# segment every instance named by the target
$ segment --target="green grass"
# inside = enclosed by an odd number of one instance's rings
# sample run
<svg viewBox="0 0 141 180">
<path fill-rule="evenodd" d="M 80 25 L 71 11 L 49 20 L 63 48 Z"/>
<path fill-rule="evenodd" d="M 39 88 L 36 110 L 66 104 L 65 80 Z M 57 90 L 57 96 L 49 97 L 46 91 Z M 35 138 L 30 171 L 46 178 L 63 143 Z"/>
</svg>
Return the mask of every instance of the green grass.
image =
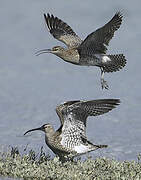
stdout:
<svg viewBox="0 0 141 180">
<path fill-rule="evenodd" d="M 49 180 L 91 180 L 120 180 L 118 179 L 125 180 L 141 180 L 141 168 L 140 157 L 138 157 L 138 162 L 133 161 L 128 163 L 127 161 L 121 162 L 105 158 L 98 158 L 94 160 L 90 158 L 84 161 L 78 159 L 73 162 L 69 162 L 61 163 L 57 157 L 51 159 L 50 156 L 45 154 L 41 147 L 41 151 L 38 155 L 32 150 L 23 154 L 20 154 L 18 148 L 13 148 L 8 152 L 4 153 L 0 153 L 0 176 L 19 178 L 27 179 L 40 180 L 44 179 Z"/>
</svg>

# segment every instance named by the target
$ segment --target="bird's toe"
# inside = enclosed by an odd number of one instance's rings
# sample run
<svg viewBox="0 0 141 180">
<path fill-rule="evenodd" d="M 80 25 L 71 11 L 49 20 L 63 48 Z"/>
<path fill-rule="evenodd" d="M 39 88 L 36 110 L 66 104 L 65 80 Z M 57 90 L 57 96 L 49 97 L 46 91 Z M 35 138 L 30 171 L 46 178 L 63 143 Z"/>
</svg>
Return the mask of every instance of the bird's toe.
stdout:
<svg viewBox="0 0 141 180">
<path fill-rule="evenodd" d="M 101 81 L 102 90 L 103 89 L 107 89 L 108 91 L 109 87 L 107 83 L 103 78 Z"/>
</svg>

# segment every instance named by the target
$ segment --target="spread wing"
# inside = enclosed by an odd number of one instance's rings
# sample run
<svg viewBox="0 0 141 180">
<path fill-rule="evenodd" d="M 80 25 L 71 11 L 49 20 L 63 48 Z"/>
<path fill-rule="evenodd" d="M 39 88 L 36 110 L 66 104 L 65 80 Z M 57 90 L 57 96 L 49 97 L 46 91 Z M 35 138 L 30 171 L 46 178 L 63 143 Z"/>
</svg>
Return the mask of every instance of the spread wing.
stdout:
<svg viewBox="0 0 141 180">
<path fill-rule="evenodd" d="M 44 17 L 48 28 L 50 33 L 54 36 L 53 37 L 60 41 L 61 41 L 67 45 L 69 47 L 78 47 L 81 43 L 82 41 L 76 34 L 69 25 L 68 25 L 60 19 L 49 14 L 44 14 Z"/>
<path fill-rule="evenodd" d="M 74 101 L 68 101 L 62 104 L 61 104 L 56 107 L 56 112 L 59 117 L 61 124 L 62 126 L 64 123 L 64 109 L 65 109 L 70 105 L 74 104 L 78 102 L 80 102 L 80 100 L 76 100 Z"/>
<path fill-rule="evenodd" d="M 102 100 L 83 101 L 76 101 L 76 103 L 73 103 L 67 106 L 63 116 L 64 118 L 64 123 L 62 129 L 62 137 L 61 144 L 66 147 L 72 148 L 75 146 L 79 145 L 84 139 L 88 139 L 86 137 L 86 120 L 88 116 L 95 116 L 100 115 L 106 113 L 110 111 L 118 105 L 119 105 L 120 101 L 119 99 L 100 99 Z"/>
<path fill-rule="evenodd" d="M 88 116 L 96 116 L 101 115 L 110 111 L 118 105 L 119 105 L 120 101 L 119 99 L 100 99 L 98 100 L 84 101 L 80 101 L 69 106 L 68 105 L 67 112 L 67 116 L 72 116 L 74 121 L 77 120 L 83 122 L 86 127 L 86 120 Z"/>
<path fill-rule="evenodd" d="M 98 29 L 94 32 L 87 36 L 86 38 L 78 48 L 78 50 L 80 54 L 95 53 L 106 53 L 107 47 L 105 46 L 108 46 L 110 41 L 114 35 L 115 31 L 118 30 L 122 22 L 122 17 L 123 17 L 121 13 L 119 12 L 117 12 L 111 20 L 106 24 L 102 27 Z"/>
</svg>

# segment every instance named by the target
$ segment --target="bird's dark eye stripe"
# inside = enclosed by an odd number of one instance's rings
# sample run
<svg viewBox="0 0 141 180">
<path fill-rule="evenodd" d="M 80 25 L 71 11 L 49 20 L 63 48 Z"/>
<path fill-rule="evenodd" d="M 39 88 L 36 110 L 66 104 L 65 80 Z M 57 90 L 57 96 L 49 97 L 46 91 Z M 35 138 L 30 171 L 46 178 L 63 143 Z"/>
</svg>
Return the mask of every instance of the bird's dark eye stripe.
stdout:
<svg viewBox="0 0 141 180">
<path fill-rule="evenodd" d="M 58 47 L 54 47 L 53 50 L 58 50 Z"/>
</svg>

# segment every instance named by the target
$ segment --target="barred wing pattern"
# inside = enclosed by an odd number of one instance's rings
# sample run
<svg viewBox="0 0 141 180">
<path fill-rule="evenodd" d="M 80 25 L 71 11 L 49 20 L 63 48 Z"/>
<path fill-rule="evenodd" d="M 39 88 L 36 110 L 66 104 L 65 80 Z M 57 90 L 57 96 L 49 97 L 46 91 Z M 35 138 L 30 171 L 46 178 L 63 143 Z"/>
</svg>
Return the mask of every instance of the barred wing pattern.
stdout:
<svg viewBox="0 0 141 180">
<path fill-rule="evenodd" d="M 69 25 L 66 25 L 68 24 L 64 22 L 60 19 L 49 14 L 44 14 L 44 17 L 48 28 L 50 33 L 54 36 L 53 37 L 60 41 L 61 41 L 67 45 L 69 47 L 78 47 L 81 43 L 82 41 L 76 34 Z"/>
<path fill-rule="evenodd" d="M 80 100 L 74 100 L 76 101 L 71 101 L 65 102 L 62 104 L 61 104 L 56 107 L 56 112 L 60 120 L 62 126 L 64 123 L 64 114 L 63 116 L 64 112 L 63 114 L 64 109 L 65 109 L 70 105 L 74 104 L 78 102 L 80 102 Z"/>
<path fill-rule="evenodd" d="M 94 32 L 88 35 L 86 38 L 78 48 L 80 55 L 87 55 L 97 53 L 101 53 L 105 54 L 107 49 L 106 45 L 107 46 L 109 45 L 109 41 L 111 40 L 114 35 L 115 31 L 118 30 L 122 22 L 122 17 L 123 17 L 121 13 L 119 12 L 117 12 L 111 20 L 106 24 L 102 27 L 98 29 Z"/>
<path fill-rule="evenodd" d="M 115 105 L 119 105 L 120 101 L 119 99 L 98 99 L 100 100 L 83 101 L 78 102 L 68 107 L 68 114 L 72 114 L 74 118 L 78 120 L 83 122 L 86 126 L 86 120 L 88 116 L 96 116 L 101 115 L 110 111 L 114 108 L 117 106 Z"/>
<path fill-rule="evenodd" d="M 73 148 L 76 146 L 79 146 L 80 144 L 84 144 L 84 140 L 87 141 L 86 134 L 86 120 L 88 116 L 95 116 L 100 115 L 106 113 L 110 111 L 118 105 L 119 105 L 120 101 L 119 99 L 103 99 L 99 100 L 85 101 L 80 101 L 68 106 L 65 112 L 66 112 L 64 115 L 64 123 L 62 129 L 62 137 L 61 144 L 66 147 Z"/>
</svg>

